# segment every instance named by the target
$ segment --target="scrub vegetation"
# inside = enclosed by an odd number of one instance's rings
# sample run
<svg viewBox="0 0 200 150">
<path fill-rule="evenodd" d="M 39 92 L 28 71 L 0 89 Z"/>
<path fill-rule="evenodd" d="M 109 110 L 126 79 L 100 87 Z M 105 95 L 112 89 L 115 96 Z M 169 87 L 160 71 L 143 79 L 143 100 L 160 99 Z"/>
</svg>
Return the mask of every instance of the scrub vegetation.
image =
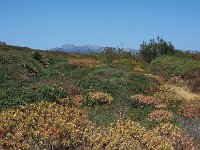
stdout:
<svg viewBox="0 0 200 150">
<path fill-rule="evenodd" d="M 198 150 L 200 143 L 200 53 L 188 53 L 176 50 L 171 42 L 166 42 L 161 38 L 157 38 L 141 44 L 140 52 L 137 54 L 117 48 L 106 48 L 104 52 L 100 53 L 69 53 L 58 51 L 48 51 L 36 50 L 25 47 L 10 46 L 5 44 L 0 46 L 0 149 L 92 149 L 134 149 L 138 150 L 142 149 L 191 150 Z"/>
</svg>

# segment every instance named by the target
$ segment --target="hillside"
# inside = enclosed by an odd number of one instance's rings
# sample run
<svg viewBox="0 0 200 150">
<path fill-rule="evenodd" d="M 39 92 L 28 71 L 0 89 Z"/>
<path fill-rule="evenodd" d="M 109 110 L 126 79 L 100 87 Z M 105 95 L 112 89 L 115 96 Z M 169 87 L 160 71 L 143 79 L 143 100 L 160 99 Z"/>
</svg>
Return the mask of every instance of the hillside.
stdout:
<svg viewBox="0 0 200 150">
<path fill-rule="evenodd" d="M 184 150 L 199 149 L 200 141 L 200 62 L 200 56 L 196 54 L 175 53 L 174 55 L 167 55 L 159 57 L 148 63 L 139 57 L 127 52 L 104 51 L 100 53 L 95 52 L 91 53 L 69 53 L 57 51 L 48 51 L 36 50 L 24 47 L 20 47 L 1 44 L 0 51 L 0 149 L 111 149 L 173 149 Z M 187 91 L 188 96 L 183 94 Z"/>
</svg>

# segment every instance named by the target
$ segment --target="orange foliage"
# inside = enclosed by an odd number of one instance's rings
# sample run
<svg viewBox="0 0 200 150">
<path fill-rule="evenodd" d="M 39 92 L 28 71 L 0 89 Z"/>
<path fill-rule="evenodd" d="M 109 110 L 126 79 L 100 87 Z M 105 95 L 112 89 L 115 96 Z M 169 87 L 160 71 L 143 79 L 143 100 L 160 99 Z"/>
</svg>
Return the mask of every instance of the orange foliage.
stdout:
<svg viewBox="0 0 200 150">
<path fill-rule="evenodd" d="M 200 101 L 198 100 L 193 100 L 189 102 L 186 102 L 188 101 L 182 103 L 179 109 L 179 112 L 185 116 L 186 117 L 194 119 L 200 119 Z"/>
<path fill-rule="evenodd" d="M 156 106 L 161 104 L 160 103 L 158 100 L 159 99 L 154 98 L 156 97 L 150 96 L 146 96 L 139 94 L 131 96 L 131 99 L 140 103 L 148 104 Z"/>
<path fill-rule="evenodd" d="M 74 104 L 72 105 L 79 106 L 83 103 L 84 99 L 82 96 L 83 95 L 76 95 L 74 96 L 69 96 L 62 99 L 57 100 L 57 103 L 63 105 L 63 106 L 67 106 L 69 102 L 72 102 Z"/>
<path fill-rule="evenodd" d="M 55 103 L 41 102 L 37 104 L 33 104 L 14 109 L 7 110 L 0 113 L 0 149 L 81 149 L 85 150 L 96 149 L 155 149 L 153 150 L 166 149 L 171 150 L 176 149 L 187 148 L 193 150 L 194 146 L 192 140 L 187 137 L 177 128 L 167 125 L 158 127 L 153 130 L 148 130 L 140 125 L 139 123 L 129 120 L 121 121 L 105 126 L 97 127 L 93 123 L 88 120 L 83 111 L 66 106 L 64 107 Z"/>
<path fill-rule="evenodd" d="M 100 92 L 91 92 L 90 91 L 89 96 L 92 100 L 97 101 L 101 103 L 106 103 L 110 104 L 113 100 L 112 96 L 106 93 Z"/>
<path fill-rule="evenodd" d="M 174 149 L 179 150 L 197 150 L 198 148 L 198 147 L 193 140 L 194 139 L 192 139 L 184 134 L 184 133 L 181 129 L 174 125 L 169 123 L 163 123 L 157 126 L 157 127 L 153 129 L 154 132 L 159 135 L 166 138 L 166 140 L 172 141 L 170 142 L 174 144 L 173 145 Z"/>
<path fill-rule="evenodd" d="M 136 66 L 134 67 L 133 68 L 133 72 L 144 73 L 145 73 L 145 70 L 140 67 Z"/>
<path fill-rule="evenodd" d="M 173 113 L 166 110 L 156 110 L 154 111 L 148 115 L 148 119 L 152 121 L 168 121 L 172 120 L 173 114 Z"/>
<path fill-rule="evenodd" d="M 99 65 L 100 65 L 100 61 L 93 59 L 72 59 L 68 61 L 69 64 L 79 66 L 86 67 L 90 68 L 95 67 Z"/>
</svg>

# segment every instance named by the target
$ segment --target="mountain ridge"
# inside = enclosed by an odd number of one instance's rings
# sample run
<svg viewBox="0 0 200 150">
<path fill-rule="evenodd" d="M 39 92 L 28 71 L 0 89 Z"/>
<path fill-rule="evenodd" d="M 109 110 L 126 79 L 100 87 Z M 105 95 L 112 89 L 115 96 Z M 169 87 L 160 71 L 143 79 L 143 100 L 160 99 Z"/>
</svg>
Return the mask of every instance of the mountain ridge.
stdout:
<svg viewBox="0 0 200 150">
<path fill-rule="evenodd" d="M 97 52 L 101 52 L 105 50 L 108 46 L 104 46 L 90 45 L 89 44 L 80 46 L 73 44 L 65 44 L 60 47 L 51 48 L 50 50 L 57 50 L 67 52 L 79 52 L 84 53 Z M 130 48 L 123 48 L 123 50 L 128 51 L 130 51 L 137 52 L 138 50 Z"/>
</svg>

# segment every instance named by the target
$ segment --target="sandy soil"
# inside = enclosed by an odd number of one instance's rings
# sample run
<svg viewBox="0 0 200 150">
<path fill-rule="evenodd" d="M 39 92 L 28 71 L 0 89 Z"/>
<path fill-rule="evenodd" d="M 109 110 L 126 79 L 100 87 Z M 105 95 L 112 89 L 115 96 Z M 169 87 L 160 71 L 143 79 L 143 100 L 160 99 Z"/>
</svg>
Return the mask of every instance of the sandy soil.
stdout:
<svg viewBox="0 0 200 150">
<path fill-rule="evenodd" d="M 186 100 L 190 100 L 199 99 L 200 101 L 200 94 L 198 93 L 194 93 L 190 91 L 187 87 L 182 87 L 171 84 L 166 84 L 165 86 L 169 88 L 177 94 L 177 98 L 178 97 L 182 98 Z"/>
</svg>

